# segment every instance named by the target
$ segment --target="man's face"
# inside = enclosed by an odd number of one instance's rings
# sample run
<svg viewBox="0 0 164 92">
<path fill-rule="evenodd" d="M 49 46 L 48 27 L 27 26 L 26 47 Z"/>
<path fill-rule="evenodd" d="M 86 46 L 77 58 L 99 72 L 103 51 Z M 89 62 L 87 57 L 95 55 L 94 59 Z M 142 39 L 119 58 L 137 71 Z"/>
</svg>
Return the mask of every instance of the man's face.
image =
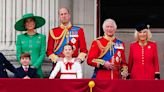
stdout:
<svg viewBox="0 0 164 92">
<path fill-rule="evenodd" d="M 113 36 L 115 34 L 116 28 L 112 22 L 106 22 L 104 29 L 105 34 L 109 36 Z"/>
<path fill-rule="evenodd" d="M 70 19 L 70 15 L 67 9 L 63 8 L 61 9 L 60 9 L 59 13 L 60 21 L 62 24 L 66 24 L 69 23 Z"/>
<path fill-rule="evenodd" d="M 68 45 L 64 46 L 64 48 L 63 53 L 65 57 L 72 57 L 73 51 L 72 47 L 69 45 Z"/>
<path fill-rule="evenodd" d="M 20 61 L 22 65 L 27 66 L 30 64 L 30 58 L 28 57 L 22 57 Z"/>
</svg>

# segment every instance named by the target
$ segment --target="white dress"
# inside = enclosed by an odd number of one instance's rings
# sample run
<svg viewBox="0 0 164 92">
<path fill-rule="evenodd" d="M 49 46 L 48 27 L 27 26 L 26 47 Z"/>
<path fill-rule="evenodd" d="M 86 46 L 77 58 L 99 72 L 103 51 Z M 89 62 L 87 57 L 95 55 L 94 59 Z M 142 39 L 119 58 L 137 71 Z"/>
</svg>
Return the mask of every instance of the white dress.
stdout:
<svg viewBox="0 0 164 92">
<path fill-rule="evenodd" d="M 65 58 L 63 59 L 62 59 L 58 61 L 57 62 L 56 66 L 55 67 L 51 73 L 49 78 L 51 78 L 49 79 L 55 78 L 55 77 L 60 70 L 61 73 L 60 79 L 81 79 L 82 77 L 82 70 L 81 65 L 77 60 L 75 63 L 75 58 L 72 58 L 72 60 L 68 62 L 66 58 Z"/>
</svg>

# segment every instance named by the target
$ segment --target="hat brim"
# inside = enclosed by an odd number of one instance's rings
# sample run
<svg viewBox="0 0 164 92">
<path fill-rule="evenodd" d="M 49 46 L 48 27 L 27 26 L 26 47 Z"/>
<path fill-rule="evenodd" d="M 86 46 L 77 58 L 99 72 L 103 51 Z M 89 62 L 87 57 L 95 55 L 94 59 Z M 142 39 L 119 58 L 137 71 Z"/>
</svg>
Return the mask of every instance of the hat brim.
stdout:
<svg viewBox="0 0 164 92">
<path fill-rule="evenodd" d="M 29 17 L 23 18 L 17 21 L 15 25 L 15 29 L 19 31 L 26 31 L 27 30 L 24 25 L 24 21 L 29 18 L 31 18 L 35 19 L 35 29 L 40 27 L 44 25 L 45 23 L 45 19 L 39 16 L 31 16 Z"/>
</svg>

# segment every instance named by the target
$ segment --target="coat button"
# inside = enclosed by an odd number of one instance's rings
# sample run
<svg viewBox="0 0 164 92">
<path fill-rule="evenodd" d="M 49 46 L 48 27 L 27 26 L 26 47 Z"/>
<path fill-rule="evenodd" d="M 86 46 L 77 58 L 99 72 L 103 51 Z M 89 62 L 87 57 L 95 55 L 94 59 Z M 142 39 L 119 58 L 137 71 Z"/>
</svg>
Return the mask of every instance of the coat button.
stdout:
<svg viewBox="0 0 164 92">
<path fill-rule="evenodd" d="M 32 40 L 29 40 L 29 43 L 32 43 Z"/>
<path fill-rule="evenodd" d="M 29 53 L 32 53 L 32 50 L 30 50 Z"/>
<path fill-rule="evenodd" d="M 32 48 L 32 45 L 29 45 L 29 48 Z"/>
</svg>

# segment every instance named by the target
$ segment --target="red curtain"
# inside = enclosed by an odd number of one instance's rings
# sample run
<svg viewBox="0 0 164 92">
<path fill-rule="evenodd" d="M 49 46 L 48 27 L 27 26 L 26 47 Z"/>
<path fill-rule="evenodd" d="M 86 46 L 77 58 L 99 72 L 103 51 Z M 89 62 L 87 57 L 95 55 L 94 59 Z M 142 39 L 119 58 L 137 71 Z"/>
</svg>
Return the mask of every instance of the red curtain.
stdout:
<svg viewBox="0 0 164 92">
<path fill-rule="evenodd" d="M 19 79 L 9 78 L 7 79 L 0 79 L 0 92 L 89 92 L 88 82 L 92 80 L 90 79 L 79 79 L 69 80 L 51 79 Z M 95 87 L 93 88 L 93 92 L 164 92 L 164 80 L 93 80 L 95 83 Z"/>
</svg>

